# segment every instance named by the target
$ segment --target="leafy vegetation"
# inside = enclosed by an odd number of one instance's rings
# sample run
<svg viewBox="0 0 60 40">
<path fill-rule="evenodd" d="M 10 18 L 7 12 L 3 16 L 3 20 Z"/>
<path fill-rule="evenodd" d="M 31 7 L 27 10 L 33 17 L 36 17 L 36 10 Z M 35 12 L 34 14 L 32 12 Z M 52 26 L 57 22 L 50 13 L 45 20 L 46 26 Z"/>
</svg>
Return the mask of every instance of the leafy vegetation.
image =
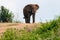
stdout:
<svg viewBox="0 0 60 40">
<path fill-rule="evenodd" d="M 24 30 L 26 29 L 22 30 L 14 29 L 9 29 L 5 32 L 4 33 L 1 38 L 1 40 L 60 40 L 60 15 L 59 17 L 49 22 L 43 23 L 41 23 L 41 26 L 40 26 L 34 30 L 30 31 Z"/>
<path fill-rule="evenodd" d="M 12 18 L 13 18 L 12 12 L 8 12 L 10 11 L 3 6 L 1 6 L 0 15 L 0 22 L 12 22 Z"/>
<path fill-rule="evenodd" d="M 32 40 L 37 40 L 37 38 L 35 34 L 33 33 L 28 32 L 23 30 L 20 30 L 20 31 L 16 29 L 8 29 L 4 34 L 2 37 L 2 40 L 29 40 L 27 39 Z"/>
</svg>

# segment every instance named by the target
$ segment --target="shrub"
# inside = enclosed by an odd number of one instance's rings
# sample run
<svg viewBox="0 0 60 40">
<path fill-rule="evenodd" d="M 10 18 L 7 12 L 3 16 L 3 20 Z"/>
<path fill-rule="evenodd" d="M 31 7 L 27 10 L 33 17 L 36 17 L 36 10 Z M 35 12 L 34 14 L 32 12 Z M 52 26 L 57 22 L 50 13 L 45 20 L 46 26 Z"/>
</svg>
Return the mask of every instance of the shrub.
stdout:
<svg viewBox="0 0 60 40">
<path fill-rule="evenodd" d="M 8 12 L 10 11 L 3 6 L 1 6 L 0 15 L 0 22 L 12 22 L 12 18 L 13 18 L 12 12 Z"/>
</svg>

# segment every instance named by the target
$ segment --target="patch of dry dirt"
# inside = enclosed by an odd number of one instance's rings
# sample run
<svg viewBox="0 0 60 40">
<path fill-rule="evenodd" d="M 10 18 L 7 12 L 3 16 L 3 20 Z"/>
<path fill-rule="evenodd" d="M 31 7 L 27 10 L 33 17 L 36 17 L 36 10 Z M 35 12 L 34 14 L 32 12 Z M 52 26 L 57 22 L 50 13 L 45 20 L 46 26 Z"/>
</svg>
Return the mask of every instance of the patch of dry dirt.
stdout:
<svg viewBox="0 0 60 40">
<path fill-rule="evenodd" d="M 2 33 L 4 32 L 9 28 L 15 28 L 21 30 L 19 29 L 24 29 L 24 27 L 27 27 L 29 29 L 33 28 L 37 26 L 37 23 L 31 24 L 19 23 L 0 23 L 0 35 L 4 34 Z"/>
</svg>

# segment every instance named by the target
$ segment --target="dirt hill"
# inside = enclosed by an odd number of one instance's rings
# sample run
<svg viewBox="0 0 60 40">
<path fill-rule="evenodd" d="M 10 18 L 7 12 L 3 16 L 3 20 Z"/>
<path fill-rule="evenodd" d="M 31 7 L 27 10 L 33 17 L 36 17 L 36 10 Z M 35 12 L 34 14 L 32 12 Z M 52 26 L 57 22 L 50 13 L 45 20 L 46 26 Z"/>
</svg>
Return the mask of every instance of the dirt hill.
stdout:
<svg viewBox="0 0 60 40">
<path fill-rule="evenodd" d="M 26 27 L 28 28 L 26 29 L 31 29 L 37 27 L 38 26 L 37 23 L 31 24 L 27 24 L 29 23 L 25 24 L 27 23 L 0 23 L 0 35 L 1 35 L 9 28 L 15 28 L 20 30 L 25 28 Z"/>
</svg>

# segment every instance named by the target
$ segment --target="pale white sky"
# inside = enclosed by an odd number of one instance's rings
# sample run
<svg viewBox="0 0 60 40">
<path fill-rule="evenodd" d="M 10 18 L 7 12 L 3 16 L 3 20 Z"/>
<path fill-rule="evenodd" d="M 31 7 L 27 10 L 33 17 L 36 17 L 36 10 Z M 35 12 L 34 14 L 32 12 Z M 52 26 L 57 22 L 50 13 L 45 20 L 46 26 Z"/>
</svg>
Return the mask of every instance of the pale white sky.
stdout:
<svg viewBox="0 0 60 40">
<path fill-rule="evenodd" d="M 38 4 L 40 7 L 36 14 L 36 22 L 40 22 L 42 20 L 44 23 L 47 19 L 47 21 L 54 19 L 55 15 L 60 15 L 60 0 L 0 0 L 0 7 L 2 5 L 6 7 L 8 9 L 14 13 L 14 20 L 16 20 L 24 22 L 23 15 L 23 9 L 25 5 L 30 4 Z"/>
</svg>

